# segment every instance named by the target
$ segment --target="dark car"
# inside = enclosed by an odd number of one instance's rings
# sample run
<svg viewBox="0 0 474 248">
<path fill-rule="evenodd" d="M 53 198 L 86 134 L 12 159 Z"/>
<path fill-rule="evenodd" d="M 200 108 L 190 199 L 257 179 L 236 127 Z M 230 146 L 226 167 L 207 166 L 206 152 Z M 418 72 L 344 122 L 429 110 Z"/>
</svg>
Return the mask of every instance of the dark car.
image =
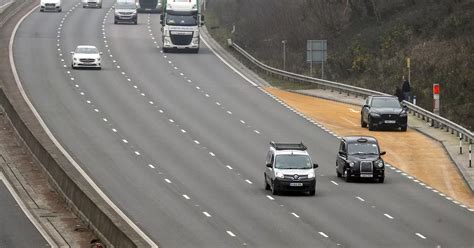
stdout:
<svg viewBox="0 0 474 248">
<path fill-rule="evenodd" d="M 344 177 L 347 183 L 354 178 L 367 178 L 376 180 L 383 184 L 385 175 L 384 174 L 385 165 L 381 155 L 385 155 L 385 152 L 380 152 L 379 146 L 377 140 L 373 137 L 351 136 L 347 137 L 342 137 L 336 163 L 336 169 L 337 177 Z"/>
<path fill-rule="evenodd" d="M 361 127 L 368 127 L 371 132 L 377 128 L 400 128 L 402 132 L 407 130 L 407 107 L 400 104 L 397 97 L 391 96 L 369 96 L 366 100 L 362 108 L 361 113 Z"/>
</svg>

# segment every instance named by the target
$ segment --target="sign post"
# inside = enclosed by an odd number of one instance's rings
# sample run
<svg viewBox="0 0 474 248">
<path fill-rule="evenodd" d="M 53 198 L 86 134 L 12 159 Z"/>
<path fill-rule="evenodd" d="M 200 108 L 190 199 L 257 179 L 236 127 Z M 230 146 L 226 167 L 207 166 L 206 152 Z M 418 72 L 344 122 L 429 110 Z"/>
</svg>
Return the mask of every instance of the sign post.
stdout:
<svg viewBox="0 0 474 248">
<path fill-rule="evenodd" d="M 408 76 L 408 80 L 411 84 L 411 65 L 410 61 L 411 62 L 409 57 L 408 56 L 407 61 Z"/>
<path fill-rule="evenodd" d="M 324 63 L 327 59 L 327 40 L 307 40 L 307 62 L 309 62 L 310 66 L 310 76 L 312 76 L 312 72 L 313 62 L 320 63 L 321 63 L 321 78 L 324 79 Z"/>
</svg>

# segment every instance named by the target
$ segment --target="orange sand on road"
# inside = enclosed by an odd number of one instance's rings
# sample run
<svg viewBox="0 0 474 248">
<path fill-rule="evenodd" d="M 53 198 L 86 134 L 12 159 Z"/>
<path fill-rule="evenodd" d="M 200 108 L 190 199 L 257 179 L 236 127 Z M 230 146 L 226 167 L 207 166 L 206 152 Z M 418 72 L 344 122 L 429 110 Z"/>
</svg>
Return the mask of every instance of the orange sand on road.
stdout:
<svg viewBox="0 0 474 248">
<path fill-rule="evenodd" d="M 361 128 L 360 123 L 360 107 L 352 105 L 322 99 L 289 92 L 270 87 L 265 89 L 289 105 L 328 128 L 340 136 L 357 135 L 368 135 L 376 137 L 380 143 L 381 149 L 387 151 L 384 160 L 389 163 L 420 180 L 430 186 L 446 194 L 469 207 L 474 209 L 474 197 L 464 180 L 440 143 L 410 128 L 406 132 L 394 131 L 383 131 L 369 132 L 367 128 Z"/>
</svg>

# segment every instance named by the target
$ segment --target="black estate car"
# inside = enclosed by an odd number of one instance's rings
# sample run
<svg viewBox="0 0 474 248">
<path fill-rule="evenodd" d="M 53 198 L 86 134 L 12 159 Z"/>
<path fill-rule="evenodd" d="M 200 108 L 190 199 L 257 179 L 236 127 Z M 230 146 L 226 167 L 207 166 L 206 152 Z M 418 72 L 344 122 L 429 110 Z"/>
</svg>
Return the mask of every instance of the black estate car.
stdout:
<svg viewBox="0 0 474 248">
<path fill-rule="evenodd" d="M 353 178 L 371 178 L 376 180 L 382 184 L 384 181 L 384 173 L 385 165 L 381 155 L 385 155 L 385 152 L 380 152 L 379 146 L 377 140 L 373 137 L 351 136 L 341 138 L 339 150 L 336 163 L 336 169 L 337 177 L 344 177 L 346 182 L 348 182 Z"/>
<path fill-rule="evenodd" d="M 407 130 L 407 107 L 400 104 L 397 97 L 391 96 L 369 96 L 366 100 L 362 108 L 361 113 L 361 127 L 368 127 L 370 131 L 372 131 L 380 127 L 400 128 L 403 132 Z"/>
</svg>

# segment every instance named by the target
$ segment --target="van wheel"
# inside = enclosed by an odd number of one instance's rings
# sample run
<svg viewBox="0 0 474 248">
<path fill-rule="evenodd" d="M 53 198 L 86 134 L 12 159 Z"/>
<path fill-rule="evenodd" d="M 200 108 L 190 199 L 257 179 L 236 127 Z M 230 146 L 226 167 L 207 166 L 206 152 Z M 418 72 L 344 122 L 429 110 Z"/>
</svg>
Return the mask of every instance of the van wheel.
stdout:
<svg viewBox="0 0 474 248">
<path fill-rule="evenodd" d="M 264 180 L 265 186 L 265 190 L 270 190 L 271 188 L 266 179 L 266 175 L 264 173 Z"/>
<path fill-rule="evenodd" d="M 382 178 L 378 178 L 377 181 L 379 183 L 384 183 L 384 177 L 380 177 Z"/>
<path fill-rule="evenodd" d="M 309 195 L 312 196 L 314 196 L 316 191 L 315 189 L 310 191 L 309 190 Z"/>
<path fill-rule="evenodd" d="M 57 12 L 62 12 L 62 8 L 59 8 Z"/>
<path fill-rule="evenodd" d="M 40 12 L 44 12 L 44 10 L 42 9 L 40 9 Z"/>
<path fill-rule="evenodd" d="M 336 168 L 336 174 L 338 178 L 342 177 L 342 175 Z"/>
<path fill-rule="evenodd" d="M 402 132 L 406 132 L 407 130 L 407 126 L 402 126 L 401 129 Z"/>
<path fill-rule="evenodd" d="M 272 195 L 278 195 L 278 191 L 275 189 L 275 185 L 273 182 L 272 185 L 271 189 Z"/>
</svg>

